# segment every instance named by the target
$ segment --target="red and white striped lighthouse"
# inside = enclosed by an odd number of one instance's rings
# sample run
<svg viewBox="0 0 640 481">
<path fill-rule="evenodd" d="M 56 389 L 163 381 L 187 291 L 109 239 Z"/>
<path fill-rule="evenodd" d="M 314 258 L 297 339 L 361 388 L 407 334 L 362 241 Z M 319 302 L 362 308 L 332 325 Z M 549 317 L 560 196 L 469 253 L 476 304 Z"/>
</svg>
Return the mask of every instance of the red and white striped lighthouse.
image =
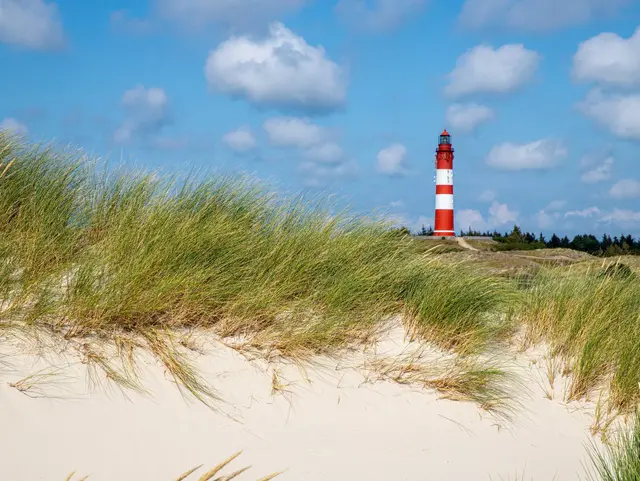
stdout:
<svg viewBox="0 0 640 481">
<path fill-rule="evenodd" d="M 450 135 L 445 128 L 439 138 L 439 143 L 435 158 L 436 176 L 436 185 L 435 217 L 434 236 L 455 236 L 454 224 L 453 183 L 453 165 L 454 149 L 452 148 Z"/>
</svg>

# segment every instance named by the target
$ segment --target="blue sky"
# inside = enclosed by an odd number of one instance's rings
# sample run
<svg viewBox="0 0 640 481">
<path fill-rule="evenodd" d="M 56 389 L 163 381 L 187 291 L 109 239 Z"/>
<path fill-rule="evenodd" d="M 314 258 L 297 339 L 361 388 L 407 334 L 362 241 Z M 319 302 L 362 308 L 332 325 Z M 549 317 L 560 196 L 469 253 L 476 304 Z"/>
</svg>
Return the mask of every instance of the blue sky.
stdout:
<svg viewBox="0 0 640 481">
<path fill-rule="evenodd" d="M 456 155 L 454 163 L 456 228 L 509 230 L 515 222 L 528 231 L 574 235 L 579 232 L 640 234 L 640 29 L 639 0 L 172 0 L 59 0 L 0 0 L 0 125 L 30 139 L 78 145 L 91 154 L 165 172 L 182 173 L 195 169 L 253 173 L 284 192 L 331 193 L 358 212 L 386 211 L 400 223 L 416 228 L 432 222 L 435 196 L 433 157 L 439 133 L 446 127 L 451 133 Z"/>
</svg>

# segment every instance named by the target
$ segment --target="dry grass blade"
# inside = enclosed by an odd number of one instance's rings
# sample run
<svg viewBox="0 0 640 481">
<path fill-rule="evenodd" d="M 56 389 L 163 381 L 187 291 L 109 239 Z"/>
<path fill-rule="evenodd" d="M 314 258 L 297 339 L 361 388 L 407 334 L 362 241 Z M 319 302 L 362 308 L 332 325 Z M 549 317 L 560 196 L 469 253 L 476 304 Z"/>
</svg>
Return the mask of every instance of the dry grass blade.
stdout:
<svg viewBox="0 0 640 481">
<path fill-rule="evenodd" d="M 222 470 L 226 466 L 239 456 L 241 455 L 242 451 L 240 451 L 229 457 L 223 461 L 206 473 L 204 473 L 197 481 L 209 481 L 216 474 Z"/>
<path fill-rule="evenodd" d="M 249 469 L 250 469 L 250 465 L 246 467 L 242 468 L 228 475 L 226 475 L 216 479 L 215 481 L 229 481 L 238 476 Z"/>
<path fill-rule="evenodd" d="M 178 477 L 175 481 L 183 481 L 192 474 L 203 466 L 202 464 L 200 465 L 195 467 L 184 473 Z"/>
<path fill-rule="evenodd" d="M 171 333 L 151 329 L 143 333 L 148 345 L 153 353 L 163 364 L 175 380 L 179 388 L 184 387 L 197 399 L 209 407 L 214 408 L 212 402 L 218 402 L 222 400 L 213 390 L 199 375 L 189 362 L 184 355 L 181 354 L 172 339 Z"/>
<path fill-rule="evenodd" d="M 256 481 L 269 481 L 280 475 L 284 473 L 284 471 L 280 471 L 282 472 L 276 472 L 261 478 L 258 480 Z"/>
<path fill-rule="evenodd" d="M 64 481 L 74 481 L 73 478 L 74 474 L 75 476 L 75 471 L 71 473 L 70 473 Z M 89 477 L 88 475 L 78 479 L 77 481 L 86 481 Z"/>
</svg>

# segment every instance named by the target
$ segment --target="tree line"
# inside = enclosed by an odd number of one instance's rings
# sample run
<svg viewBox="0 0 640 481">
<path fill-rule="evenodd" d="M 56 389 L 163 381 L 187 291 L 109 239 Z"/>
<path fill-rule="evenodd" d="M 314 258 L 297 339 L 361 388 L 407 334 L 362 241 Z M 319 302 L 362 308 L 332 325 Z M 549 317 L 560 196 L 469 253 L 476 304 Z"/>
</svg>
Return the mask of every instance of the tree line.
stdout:
<svg viewBox="0 0 640 481">
<path fill-rule="evenodd" d="M 541 233 L 537 235 L 529 232 L 522 232 L 519 226 L 514 225 L 512 231 L 501 233 L 496 230 L 481 232 L 470 228 L 466 231 L 461 231 L 459 236 L 478 236 L 489 237 L 498 242 L 500 250 L 522 250 L 552 248 L 568 248 L 598 256 L 614 256 L 630 254 L 640 255 L 640 239 L 635 239 L 631 234 L 612 237 L 605 233 L 600 239 L 591 234 L 583 234 L 575 235 L 571 241 L 567 235 L 561 237 L 553 233 L 549 240 Z M 415 235 L 426 236 L 432 236 L 434 232 L 430 225 L 428 229 L 424 225 Z M 412 234 L 408 228 L 403 227 L 398 229 L 406 234 Z"/>
</svg>

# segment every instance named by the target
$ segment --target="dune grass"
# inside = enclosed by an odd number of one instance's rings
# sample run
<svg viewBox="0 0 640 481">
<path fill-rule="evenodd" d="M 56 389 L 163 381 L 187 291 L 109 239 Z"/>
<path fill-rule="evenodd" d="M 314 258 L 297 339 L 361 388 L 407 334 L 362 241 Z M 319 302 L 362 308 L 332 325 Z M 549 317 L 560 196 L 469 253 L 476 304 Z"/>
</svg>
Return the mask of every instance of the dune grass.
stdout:
<svg viewBox="0 0 640 481">
<path fill-rule="evenodd" d="M 24 144 L 5 134 L 0 134 L 0 327 L 24 326 L 60 333 L 66 339 L 111 339 L 128 346 L 123 353 L 142 346 L 152 351 L 182 385 L 201 399 L 217 397 L 189 366 L 172 340 L 172 333 L 191 328 L 213 329 L 220 336 L 237 336 L 270 353 L 300 359 L 336 351 L 371 339 L 383 319 L 403 311 L 413 334 L 465 354 L 481 352 L 511 329 L 506 315 L 514 301 L 511 283 L 481 274 L 470 266 L 444 264 L 429 253 L 417 253 L 413 239 L 393 231 L 384 219 L 361 217 L 338 211 L 324 199 L 282 198 L 251 178 L 212 176 L 200 181 L 108 170 L 76 151 Z M 81 346 L 86 359 L 106 370 L 109 377 L 133 385 L 132 375 L 107 370 L 107 361 L 85 343 Z"/>
<path fill-rule="evenodd" d="M 224 460 L 198 477 L 197 481 L 230 481 L 238 477 L 250 469 L 250 466 L 244 467 L 227 474 L 214 478 L 217 474 L 221 474 L 224 469 L 233 461 L 240 456 L 242 452 L 238 452 Z M 175 481 L 194 480 L 196 479 L 193 475 L 202 468 L 202 464 L 193 468 L 183 473 L 175 479 Z M 260 478 L 255 481 L 270 481 L 279 476 L 283 472 L 275 472 Z M 76 472 L 71 472 L 64 481 L 86 481 L 90 476 L 86 476 L 78 479 L 74 478 Z"/>
<path fill-rule="evenodd" d="M 588 268 L 575 271 L 571 268 L 542 270 L 538 273 L 533 287 L 527 291 L 521 311 L 521 318 L 528 324 L 530 341 L 549 341 L 553 353 L 563 359 L 571 376 L 569 399 L 579 399 L 587 396 L 600 387 L 607 387 L 607 411 L 629 411 L 640 403 L 640 281 L 636 275 L 617 275 L 618 269 L 602 266 L 596 268 L 592 265 Z"/>
<path fill-rule="evenodd" d="M 636 481 L 640 479 L 640 412 L 636 411 L 632 424 L 625 429 L 621 430 L 612 442 L 606 445 L 604 449 L 599 449 L 591 445 L 589 453 L 592 464 L 592 468 L 588 474 L 589 481 Z"/>
</svg>

